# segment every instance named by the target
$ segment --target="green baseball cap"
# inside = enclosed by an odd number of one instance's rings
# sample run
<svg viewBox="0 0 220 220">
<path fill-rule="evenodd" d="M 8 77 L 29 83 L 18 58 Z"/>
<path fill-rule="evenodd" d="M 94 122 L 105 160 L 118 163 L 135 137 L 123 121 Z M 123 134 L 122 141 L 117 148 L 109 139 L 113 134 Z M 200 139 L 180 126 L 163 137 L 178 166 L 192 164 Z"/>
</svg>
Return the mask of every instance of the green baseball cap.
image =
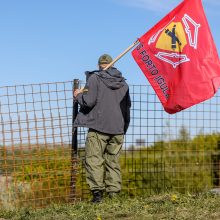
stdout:
<svg viewBox="0 0 220 220">
<path fill-rule="evenodd" d="M 99 57 L 98 64 L 108 64 L 112 62 L 112 57 L 111 56 L 107 54 L 103 54 L 103 55 Z"/>
</svg>

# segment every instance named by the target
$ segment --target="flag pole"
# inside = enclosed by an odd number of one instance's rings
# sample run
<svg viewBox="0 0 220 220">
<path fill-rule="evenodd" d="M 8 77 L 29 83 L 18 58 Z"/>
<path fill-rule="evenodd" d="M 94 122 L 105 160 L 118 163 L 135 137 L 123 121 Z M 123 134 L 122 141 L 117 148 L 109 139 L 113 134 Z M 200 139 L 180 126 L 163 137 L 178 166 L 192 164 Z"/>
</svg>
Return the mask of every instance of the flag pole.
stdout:
<svg viewBox="0 0 220 220">
<path fill-rule="evenodd" d="M 123 52 L 118 56 L 109 64 L 103 69 L 106 70 L 110 67 L 115 63 L 123 56 L 135 46 L 139 43 L 139 40 L 137 40 L 131 45 Z"/>
</svg>

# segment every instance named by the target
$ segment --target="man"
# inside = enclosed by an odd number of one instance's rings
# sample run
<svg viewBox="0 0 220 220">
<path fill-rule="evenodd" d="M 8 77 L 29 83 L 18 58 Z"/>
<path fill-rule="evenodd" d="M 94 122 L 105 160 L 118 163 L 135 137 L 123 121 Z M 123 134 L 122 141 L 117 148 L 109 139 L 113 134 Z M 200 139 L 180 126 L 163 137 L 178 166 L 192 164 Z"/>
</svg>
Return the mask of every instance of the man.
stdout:
<svg viewBox="0 0 220 220">
<path fill-rule="evenodd" d="M 87 72 L 87 81 L 85 87 L 74 92 L 75 100 L 80 104 L 80 110 L 74 122 L 74 127 L 88 127 L 89 129 L 86 140 L 85 155 L 86 181 L 89 185 L 93 195 L 92 203 L 102 202 L 104 189 L 110 197 L 117 195 L 121 189 L 121 174 L 120 170 L 119 157 L 123 142 L 130 120 L 130 108 L 131 104 L 128 86 L 121 74 L 116 68 L 112 67 L 106 70 L 103 69 L 112 62 L 112 58 L 109 55 L 105 54 L 98 59 L 99 71 Z"/>
</svg>

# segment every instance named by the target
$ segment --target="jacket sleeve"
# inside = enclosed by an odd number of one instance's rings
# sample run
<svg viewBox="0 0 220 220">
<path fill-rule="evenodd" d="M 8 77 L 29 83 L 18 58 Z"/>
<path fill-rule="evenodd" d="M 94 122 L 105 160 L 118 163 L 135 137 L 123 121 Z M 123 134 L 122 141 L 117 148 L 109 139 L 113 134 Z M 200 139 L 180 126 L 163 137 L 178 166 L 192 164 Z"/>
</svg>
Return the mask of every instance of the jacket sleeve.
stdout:
<svg viewBox="0 0 220 220">
<path fill-rule="evenodd" d="M 84 89 L 83 93 L 78 94 L 75 99 L 77 99 L 76 100 L 82 108 L 88 108 L 90 109 L 94 107 L 96 103 L 97 99 L 98 91 L 98 84 L 97 77 L 95 74 L 89 77 L 87 82 L 84 88 Z"/>
<path fill-rule="evenodd" d="M 129 126 L 130 120 L 130 115 L 131 101 L 129 93 L 129 89 L 128 89 L 123 99 L 120 104 L 121 109 L 124 121 L 124 133 L 125 135 Z"/>
<path fill-rule="evenodd" d="M 130 115 L 131 101 L 129 91 L 128 89 L 126 96 L 126 113 L 124 119 L 125 123 L 124 128 L 124 134 L 126 134 L 128 128 L 130 123 Z"/>
</svg>

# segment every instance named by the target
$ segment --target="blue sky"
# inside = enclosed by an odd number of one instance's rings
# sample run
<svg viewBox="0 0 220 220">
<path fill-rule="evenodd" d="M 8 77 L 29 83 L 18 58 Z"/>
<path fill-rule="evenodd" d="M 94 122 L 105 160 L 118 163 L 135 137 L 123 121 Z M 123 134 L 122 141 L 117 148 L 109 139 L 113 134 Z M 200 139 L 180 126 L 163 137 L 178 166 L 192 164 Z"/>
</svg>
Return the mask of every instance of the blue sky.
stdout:
<svg viewBox="0 0 220 220">
<path fill-rule="evenodd" d="M 0 73 L 1 75 L 0 86 L 25 84 L 47 82 L 68 81 L 77 78 L 85 80 L 84 72 L 87 70 L 92 70 L 97 68 L 97 60 L 100 55 L 104 53 L 108 53 L 115 57 L 118 55 L 149 29 L 180 2 L 179 0 L 79 0 L 0 0 Z M 147 81 L 132 57 L 130 52 L 117 62 L 115 66 L 122 71 L 129 84 L 143 84 Z M 219 29 L 220 25 L 220 0 L 203 0 L 204 7 L 219 54 L 220 48 L 220 33 Z"/>
</svg>

